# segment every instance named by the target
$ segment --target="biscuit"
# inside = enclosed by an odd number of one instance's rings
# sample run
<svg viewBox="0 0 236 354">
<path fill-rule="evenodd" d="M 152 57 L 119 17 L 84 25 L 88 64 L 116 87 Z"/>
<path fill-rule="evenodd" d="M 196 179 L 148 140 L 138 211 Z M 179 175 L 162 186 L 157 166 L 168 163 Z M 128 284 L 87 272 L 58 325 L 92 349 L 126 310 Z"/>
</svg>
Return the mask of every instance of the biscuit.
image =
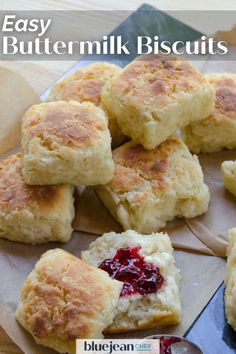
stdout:
<svg viewBox="0 0 236 354">
<path fill-rule="evenodd" d="M 65 101 L 74 100 L 82 102 L 86 101 L 94 103 L 97 106 L 104 108 L 101 102 L 101 92 L 104 85 L 109 79 L 119 73 L 122 69 L 118 66 L 110 63 L 102 62 L 97 62 L 84 67 L 79 69 L 73 73 L 67 76 L 61 81 L 53 86 L 46 101 L 50 101 L 67 100 Z M 120 145 L 124 139 L 124 136 L 121 131 L 113 114 L 108 110 L 108 125 L 112 138 L 112 143 L 113 147 Z"/>
<path fill-rule="evenodd" d="M 60 249 L 54 249 L 43 254 L 26 280 L 21 291 L 21 295 L 16 312 L 16 317 L 19 322 L 26 330 L 32 334 L 37 343 L 54 349 L 61 353 L 75 354 L 76 350 L 76 339 L 97 338 L 102 338 L 102 333 L 105 328 L 112 323 L 115 314 L 114 310 L 117 305 L 121 289 L 123 284 L 119 281 L 110 279 L 107 273 L 99 269 L 92 267 L 74 256 Z"/>
<path fill-rule="evenodd" d="M 215 101 L 215 111 L 206 118 L 196 122 L 193 122 L 184 129 L 184 139 L 190 150 L 195 153 L 205 152 L 208 153 L 216 152 L 222 150 L 223 148 L 232 149 L 236 148 L 236 141 L 235 137 L 236 133 L 236 74 L 208 74 L 206 77 L 214 89 L 216 98 Z"/>
<path fill-rule="evenodd" d="M 236 284 L 236 228 L 233 228 L 229 230 L 228 256 L 227 261 L 227 270 L 225 280 L 226 285 L 225 298 L 225 311 L 227 320 L 229 324 L 236 332 L 236 290 L 235 292 Z"/>
<path fill-rule="evenodd" d="M 18 241 L 32 244 L 43 243 L 53 241 L 68 242 L 72 233 L 72 229 L 71 224 L 74 217 L 74 200 L 73 196 L 74 188 L 69 185 L 47 186 L 30 186 L 25 183 L 22 177 L 21 160 L 21 156 L 19 152 L 17 155 L 10 156 L 0 162 L 0 237 L 13 241 Z"/>
<path fill-rule="evenodd" d="M 124 281 L 128 279 L 124 284 L 118 304 L 118 312 L 112 324 L 107 328 L 106 332 L 113 333 L 117 333 L 137 330 L 151 328 L 157 325 L 173 325 L 179 323 L 181 319 L 181 305 L 179 297 L 179 272 L 175 266 L 172 254 L 173 250 L 168 235 L 163 233 L 146 235 L 141 235 L 131 230 L 118 234 L 113 232 L 105 234 L 101 237 L 97 238 L 90 246 L 88 251 L 82 252 L 82 259 L 94 266 L 100 267 L 104 269 L 105 260 L 110 260 L 117 257 L 117 253 L 124 249 L 123 255 L 130 257 L 130 255 L 127 251 L 131 250 L 131 254 L 138 249 L 138 255 L 145 259 L 129 262 L 121 257 L 122 268 L 115 271 L 113 277 Z M 144 279 L 141 274 L 137 279 L 137 267 L 144 262 L 149 267 L 145 269 L 152 269 L 151 274 L 145 273 Z M 135 279 L 131 286 L 130 279 L 132 279 L 132 271 L 135 272 Z M 157 270 L 161 278 L 154 278 Z M 128 264 L 128 268 L 124 267 Z"/>
<path fill-rule="evenodd" d="M 74 101 L 56 101 L 58 102 L 43 103 L 30 107 L 26 112 L 23 118 L 22 129 L 23 171 L 23 177 L 26 183 L 32 185 L 47 185 L 67 183 L 74 185 L 80 184 L 87 185 L 93 185 L 106 183 L 112 178 L 114 171 L 114 164 L 112 159 L 111 146 L 111 139 L 109 131 L 107 127 L 107 120 L 103 111 L 99 108 L 90 103 L 86 102 L 81 103 Z"/>
<path fill-rule="evenodd" d="M 236 197 L 236 161 L 224 161 L 221 165 L 221 170 L 223 175 L 225 188 Z"/>
<path fill-rule="evenodd" d="M 110 182 L 103 186 L 97 186 L 96 191 L 103 202 L 118 222 L 123 226 L 124 230 L 133 229 L 139 232 L 146 233 L 151 233 L 159 230 L 165 226 L 167 222 L 175 217 L 180 217 L 191 218 L 202 214 L 207 211 L 210 197 L 208 188 L 204 183 L 202 170 L 197 157 L 192 155 L 184 143 L 178 137 L 172 137 L 164 142 L 154 150 L 145 150 L 141 145 L 134 142 L 129 142 L 118 148 L 113 151 L 113 158 L 115 162 L 115 172 L 114 176 Z"/>
<path fill-rule="evenodd" d="M 102 101 L 107 110 L 112 111 L 116 118 L 124 134 L 128 135 L 136 142 L 140 143 L 147 149 L 153 149 L 172 135 L 180 128 L 191 122 L 207 117 L 214 110 L 214 91 L 203 75 L 199 72 L 187 61 L 174 57 L 166 57 L 158 55 L 151 55 L 149 56 L 141 56 L 128 65 L 118 74 L 107 82 L 104 87 L 102 93 Z"/>
</svg>

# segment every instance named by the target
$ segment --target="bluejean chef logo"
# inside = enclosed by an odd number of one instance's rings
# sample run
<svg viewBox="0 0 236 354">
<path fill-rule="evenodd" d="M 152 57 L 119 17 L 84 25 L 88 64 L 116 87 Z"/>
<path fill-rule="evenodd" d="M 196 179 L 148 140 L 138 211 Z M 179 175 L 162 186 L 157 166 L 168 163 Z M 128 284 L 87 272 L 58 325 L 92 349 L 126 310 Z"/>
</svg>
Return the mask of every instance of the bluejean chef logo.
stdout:
<svg viewBox="0 0 236 354">
<path fill-rule="evenodd" d="M 151 350 L 152 347 L 151 344 L 143 343 L 145 344 L 139 343 L 133 344 L 129 343 L 127 344 L 121 343 L 121 344 L 109 342 L 110 343 L 99 344 L 95 344 L 93 340 L 92 343 L 87 343 L 89 342 L 85 341 L 84 346 L 85 351 L 88 352 L 94 351 L 98 351 L 103 352 L 101 351 L 107 352 L 111 354 L 120 350 L 121 351 L 127 351 L 131 352 L 138 351 L 142 351 L 146 352 Z"/>
<path fill-rule="evenodd" d="M 98 354 L 124 354 L 128 353 L 137 354 L 159 354 L 159 340 L 144 340 L 138 339 L 130 340 L 132 339 L 124 340 L 91 340 L 87 340 L 77 340 L 76 345 L 76 354 Z"/>
</svg>

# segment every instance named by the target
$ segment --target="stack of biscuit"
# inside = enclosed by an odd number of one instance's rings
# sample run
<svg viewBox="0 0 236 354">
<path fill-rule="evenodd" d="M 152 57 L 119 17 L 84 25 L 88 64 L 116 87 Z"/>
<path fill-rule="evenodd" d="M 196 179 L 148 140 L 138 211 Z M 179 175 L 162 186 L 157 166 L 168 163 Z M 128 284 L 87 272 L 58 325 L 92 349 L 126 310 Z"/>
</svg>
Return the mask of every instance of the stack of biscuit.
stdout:
<svg viewBox="0 0 236 354">
<path fill-rule="evenodd" d="M 112 178 L 114 170 L 111 149 L 111 140 L 106 115 L 101 109 L 88 102 L 81 103 L 74 101 L 61 101 L 49 103 L 43 103 L 31 106 L 22 117 L 22 152 L 3 160 L 0 166 L 0 185 L 2 193 L 0 199 L 0 232 L 2 236 L 11 240 L 20 241 L 28 243 L 39 243 L 51 241 L 59 241 L 66 242 L 70 239 L 72 231 L 71 225 L 74 215 L 74 201 L 73 196 L 74 188 L 77 184 L 94 185 L 107 182 Z"/>
<path fill-rule="evenodd" d="M 176 217 L 192 218 L 207 211 L 210 198 L 208 188 L 204 183 L 202 170 L 197 157 L 191 154 L 184 142 L 177 136 L 177 132 L 186 125 L 193 124 L 209 116 L 214 111 L 214 91 L 208 80 L 187 61 L 173 57 L 166 57 L 155 55 L 139 57 L 108 81 L 103 88 L 101 99 L 103 104 L 108 111 L 112 111 L 123 133 L 133 140 L 112 151 L 115 164 L 115 175 L 107 184 L 96 187 L 97 192 L 103 202 L 125 230 L 132 229 L 145 233 L 154 232 L 164 227 L 166 223 Z"/>
<path fill-rule="evenodd" d="M 142 233 L 150 233 L 158 231 L 169 221 L 176 217 L 192 218 L 207 211 L 210 197 L 208 189 L 203 180 L 203 174 L 197 157 L 192 155 L 185 144 L 176 134 L 179 129 L 207 118 L 214 110 L 214 91 L 208 80 L 187 61 L 173 57 L 153 55 L 140 57 L 121 70 L 118 66 L 108 63 L 97 63 L 81 69 L 70 75 L 53 87 L 46 102 L 32 106 L 25 113 L 22 120 L 22 153 L 1 163 L 0 182 L 4 191 L 11 189 L 17 191 L 10 196 L 5 191 L 0 201 L 0 233 L 10 239 L 33 243 L 49 241 L 68 241 L 72 231 L 70 224 L 74 216 L 73 199 L 73 186 L 80 184 L 94 186 L 103 203 L 125 230 L 132 229 Z M 11 178 L 9 183 L 4 176 L 8 173 L 5 164 L 9 167 L 9 174 L 17 173 L 17 178 Z M 59 199 L 65 210 L 57 211 Z M 126 137 L 132 140 L 119 147 Z M 115 148 L 111 151 L 111 137 Z M 66 199 L 65 192 L 71 196 Z M 63 188 L 64 193 L 58 193 Z"/>
<path fill-rule="evenodd" d="M 95 185 L 106 184 L 114 175 L 114 165 L 111 148 L 111 136 L 108 125 L 117 143 L 123 136 L 116 127 L 113 117 L 108 117 L 102 108 L 100 94 L 106 80 L 121 70 L 118 66 L 107 63 L 98 63 L 78 71 L 53 88 L 51 95 L 58 102 L 47 102 L 34 105 L 27 110 L 22 118 L 21 137 L 21 143 L 22 151 L 1 161 L 0 166 L 0 236 L 10 240 L 34 244 L 52 241 L 68 242 L 72 233 L 71 223 L 74 217 L 74 186 L 79 184 L 88 185 Z"/>
<path fill-rule="evenodd" d="M 112 144 L 113 148 L 120 145 L 124 141 L 124 137 L 115 117 L 113 116 L 112 111 L 107 111 L 104 106 L 101 100 L 101 92 L 106 82 L 112 77 L 119 73 L 122 69 L 118 66 L 110 63 L 102 62 L 96 62 L 98 63 L 91 64 L 86 67 L 82 68 L 67 76 L 61 81 L 55 85 L 53 87 L 46 101 L 54 101 L 63 100 L 68 101 L 73 100 L 81 102 L 90 102 L 106 111 L 108 118 L 108 124 L 112 139 Z"/>
<path fill-rule="evenodd" d="M 32 106 L 25 112 L 22 121 L 22 152 L 1 161 L 0 170 L 0 236 L 16 241 L 35 243 L 54 241 L 67 242 L 71 236 L 74 213 L 73 198 L 74 187 L 79 184 L 93 186 L 102 201 L 126 232 L 119 234 L 112 233 L 104 235 L 91 244 L 89 250 L 82 253 L 82 261 L 59 249 L 50 251 L 43 255 L 24 284 L 16 314 L 18 321 L 33 335 L 37 342 L 62 352 L 75 353 L 75 338 L 101 338 L 103 332 L 117 333 L 152 327 L 158 324 L 170 325 L 179 323 L 181 319 L 181 306 L 179 296 L 179 273 L 174 264 L 173 251 L 168 234 L 156 233 L 176 217 L 192 218 L 207 212 L 210 197 L 197 156 L 189 152 L 216 151 L 224 147 L 234 148 L 234 139 L 229 139 L 227 145 L 221 140 L 209 135 L 206 126 L 216 135 L 219 123 L 225 124 L 225 130 L 231 130 L 235 125 L 229 120 L 236 110 L 229 100 L 234 93 L 233 77 L 218 75 L 206 77 L 195 69 L 189 62 L 175 57 L 152 55 L 139 57 L 122 70 L 113 64 L 97 63 L 77 71 L 54 86 L 46 102 Z M 184 130 L 184 139 L 180 138 L 179 130 Z"/>
</svg>

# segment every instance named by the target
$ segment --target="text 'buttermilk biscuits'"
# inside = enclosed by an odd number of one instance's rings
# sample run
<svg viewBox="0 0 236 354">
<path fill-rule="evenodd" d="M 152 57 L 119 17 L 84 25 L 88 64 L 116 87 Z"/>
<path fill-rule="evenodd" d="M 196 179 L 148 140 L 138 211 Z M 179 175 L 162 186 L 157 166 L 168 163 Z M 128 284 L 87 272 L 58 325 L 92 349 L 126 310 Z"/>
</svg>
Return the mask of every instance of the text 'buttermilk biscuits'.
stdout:
<svg viewBox="0 0 236 354">
<path fill-rule="evenodd" d="M 22 177 L 21 159 L 21 155 L 17 154 L 9 157 L 0 162 L 0 237 L 8 239 L 12 241 L 16 241 L 33 244 L 42 243 L 53 241 L 68 242 L 72 233 L 72 229 L 71 224 L 74 217 L 74 201 L 73 194 L 74 188 L 69 185 L 47 186 L 30 186 L 25 183 Z"/>
<path fill-rule="evenodd" d="M 37 343 L 54 349 L 61 353 L 75 354 L 76 350 L 76 339 L 99 338 L 103 337 L 102 333 L 105 328 L 111 324 L 116 313 L 115 310 L 119 297 L 120 292 L 123 284 L 119 281 L 110 279 L 106 272 L 91 266 L 72 255 L 60 249 L 54 249 L 43 254 L 26 280 L 21 291 L 20 301 L 19 301 L 16 312 L 16 317 L 19 322 L 26 330 L 32 334 Z"/>
<path fill-rule="evenodd" d="M 199 72 L 187 61 L 174 57 L 166 57 L 158 55 L 152 55 L 148 56 L 141 56 L 128 65 L 118 74 L 107 82 L 103 89 L 102 96 L 102 101 L 105 107 L 114 114 L 124 134 L 128 135 L 135 141 L 142 144 L 147 149 L 153 149 L 172 135 L 180 128 L 191 122 L 207 117 L 214 110 L 214 91 L 203 75 Z"/>
<path fill-rule="evenodd" d="M 179 284 L 180 278 L 178 269 L 175 266 L 172 253 L 173 251 L 170 240 L 167 234 L 161 233 L 154 233 L 150 235 L 142 235 L 130 230 L 120 234 L 117 234 L 113 232 L 105 234 L 90 244 L 88 251 L 82 252 L 82 259 L 90 264 L 108 272 L 111 278 L 119 280 L 124 282 L 117 308 L 118 312 L 112 324 L 107 328 L 106 332 L 113 333 L 118 333 L 150 328 L 160 325 L 173 325 L 181 322 L 181 305 L 179 295 Z"/>
<path fill-rule="evenodd" d="M 186 143 L 192 152 L 197 153 L 204 152 L 208 153 L 215 152 L 222 150 L 223 148 L 232 149 L 236 148 L 236 74 L 223 74 L 210 74 L 206 76 L 215 91 L 215 109 L 213 113 L 208 116 L 208 117 L 197 122 L 193 122 L 184 129 L 184 138 Z"/>
<path fill-rule="evenodd" d="M 228 256 L 227 261 L 227 270 L 225 280 L 226 285 L 225 298 L 225 310 L 227 321 L 232 328 L 236 331 L 236 290 L 235 292 L 236 284 L 236 228 L 233 228 L 229 230 Z"/>
<path fill-rule="evenodd" d="M 93 103 L 97 106 L 104 108 L 101 102 L 101 94 L 104 84 L 112 77 L 119 73 L 122 69 L 118 66 L 110 63 L 102 62 L 97 62 L 81 68 L 66 77 L 61 81 L 53 86 L 47 99 L 47 101 L 70 100 L 75 100 L 81 102 L 85 101 Z M 121 131 L 114 116 L 111 111 L 107 111 L 108 117 L 108 125 L 112 139 L 112 146 L 115 147 L 121 144 L 124 139 L 124 136 Z"/>
<path fill-rule="evenodd" d="M 23 175 L 25 182 L 31 185 L 49 185 L 54 184 L 69 183 L 73 185 L 81 184 L 86 185 L 93 185 L 106 183 L 112 178 L 114 170 L 114 164 L 112 159 L 111 146 L 111 139 L 107 124 L 107 119 L 103 111 L 99 108 L 88 102 L 81 103 L 74 101 L 60 101 L 56 102 L 43 103 L 30 107 L 23 116 L 22 131 L 23 167 Z"/>
<path fill-rule="evenodd" d="M 154 150 L 146 150 L 139 144 L 133 142 L 129 142 L 118 148 L 113 151 L 113 156 L 115 163 L 115 172 L 114 176 L 110 182 L 103 186 L 97 186 L 96 191 L 103 202 L 119 223 L 123 226 L 124 230 L 133 229 L 139 232 L 145 233 L 149 233 L 157 231 L 165 226 L 167 222 L 175 217 L 181 217 L 190 218 L 201 214 L 207 211 L 209 202 L 209 192 L 208 187 L 204 183 L 202 170 L 197 157 L 192 155 L 189 151 L 187 147 L 179 138 L 173 137 L 164 142 Z"/>
</svg>

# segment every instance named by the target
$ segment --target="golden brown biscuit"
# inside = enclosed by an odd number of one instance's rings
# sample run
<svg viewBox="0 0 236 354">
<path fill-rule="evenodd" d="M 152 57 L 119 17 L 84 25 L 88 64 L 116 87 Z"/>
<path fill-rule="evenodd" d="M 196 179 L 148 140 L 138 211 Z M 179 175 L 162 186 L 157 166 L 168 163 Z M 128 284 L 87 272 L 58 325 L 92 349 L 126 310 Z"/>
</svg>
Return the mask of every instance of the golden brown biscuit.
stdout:
<svg viewBox="0 0 236 354">
<path fill-rule="evenodd" d="M 82 259 L 92 265 L 108 271 L 111 277 L 125 281 L 118 304 L 118 312 L 113 322 L 106 331 L 110 333 L 117 333 L 137 330 L 151 328 L 157 325 L 173 325 L 179 323 L 181 319 L 181 305 L 179 295 L 179 270 L 175 267 L 172 253 L 173 251 L 170 240 L 167 234 L 161 233 L 157 233 L 149 235 L 142 235 L 131 230 L 118 234 L 113 232 L 105 234 L 101 237 L 97 238 L 90 246 L 88 251 L 82 252 Z M 115 258 L 114 268 L 109 261 Z M 120 266 L 117 271 L 117 262 L 119 262 Z M 116 256 L 120 252 L 121 258 Z M 124 260 L 124 256 L 128 257 Z"/>
<path fill-rule="evenodd" d="M 236 138 L 235 140 L 236 132 L 236 74 L 223 74 L 210 74 L 206 76 L 215 91 L 215 109 L 213 113 L 206 118 L 196 122 L 194 122 L 187 126 L 184 131 L 184 138 L 186 143 L 192 152 L 196 153 L 203 152 L 216 152 L 223 149 L 223 148 L 232 149 L 236 148 Z"/>
<path fill-rule="evenodd" d="M 59 101 L 55 102 L 43 103 L 31 107 L 27 110 L 23 118 L 22 131 L 23 167 L 23 175 L 25 182 L 31 185 L 48 185 L 65 183 L 69 183 L 73 185 L 81 184 L 86 185 L 93 185 L 106 183 L 112 178 L 114 171 L 114 164 L 112 159 L 111 146 L 111 139 L 107 124 L 107 120 L 103 111 L 99 108 L 90 103 L 86 102 L 81 103 L 74 101 Z"/>
<path fill-rule="evenodd" d="M 141 56 L 128 65 L 118 74 L 107 82 L 103 89 L 102 96 L 102 101 L 107 110 L 112 112 L 115 116 L 124 134 L 128 135 L 136 142 L 140 143 L 147 149 L 153 149 L 172 135 L 180 128 L 191 122 L 207 117 L 214 110 L 214 91 L 203 75 L 199 72 L 187 61 L 174 57 L 166 57 L 158 55 L 151 55 L 149 56 Z"/>
<path fill-rule="evenodd" d="M 74 188 L 70 185 L 48 186 L 29 186 L 25 184 L 21 174 L 21 155 L 19 154 L 11 156 L 0 162 L 0 237 L 8 239 L 12 241 L 17 241 L 34 244 L 55 241 L 68 242 L 71 236 L 72 230 L 71 224 L 74 216 L 73 195 Z"/>
<path fill-rule="evenodd" d="M 53 86 L 48 97 L 47 96 L 47 101 L 51 101 L 66 100 L 66 101 L 73 100 L 79 101 L 81 102 L 86 101 L 94 103 L 97 106 L 104 108 L 101 102 L 101 92 L 104 85 L 109 79 L 117 74 L 121 71 L 121 68 L 116 65 L 110 63 L 102 62 L 97 62 L 84 67 L 79 69 L 71 74 L 67 76 L 61 81 Z M 114 116 L 111 112 L 107 112 L 108 114 L 108 126 L 111 133 L 112 139 L 112 146 L 115 147 L 121 144 L 124 139 L 124 135 L 122 134 L 121 130 L 118 125 Z"/>
<path fill-rule="evenodd" d="M 164 142 L 154 150 L 146 150 L 140 145 L 133 142 L 127 143 L 113 151 L 113 158 L 115 162 L 115 175 L 109 183 L 103 186 L 97 186 L 96 191 L 103 202 L 112 214 L 121 224 L 125 230 L 132 229 L 144 233 L 149 233 L 157 231 L 165 226 L 167 222 L 175 217 L 181 217 L 190 218 L 201 214 L 207 211 L 209 200 L 209 193 L 208 188 L 204 183 L 202 170 L 197 157 L 192 155 L 184 143 L 178 137 L 173 137 Z"/>
<path fill-rule="evenodd" d="M 115 313 L 115 308 L 117 304 L 120 292 L 123 284 L 118 281 L 110 279 L 107 273 L 99 269 L 94 268 L 72 255 L 60 249 L 54 249 L 43 254 L 26 280 L 21 291 L 21 297 L 16 312 L 16 318 L 24 328 L 32 334 L 37 343 L 50 347 L 61 353 L 75 354 L 75 339 L 97 338 L 101 338 L 103 330 L 112 323 Z"/>
<path fill-rule="evenodd" d="M 225 281 L 226 285 L 225 298 L 225 307 L 226 317 L 228 322 L 235 331 L 236 331 L 236 279 L 236 228 L 233 228 L 229 230 L 229 241 L 228 250 L 227 267 L 227 271 Z"/>
</svg>

